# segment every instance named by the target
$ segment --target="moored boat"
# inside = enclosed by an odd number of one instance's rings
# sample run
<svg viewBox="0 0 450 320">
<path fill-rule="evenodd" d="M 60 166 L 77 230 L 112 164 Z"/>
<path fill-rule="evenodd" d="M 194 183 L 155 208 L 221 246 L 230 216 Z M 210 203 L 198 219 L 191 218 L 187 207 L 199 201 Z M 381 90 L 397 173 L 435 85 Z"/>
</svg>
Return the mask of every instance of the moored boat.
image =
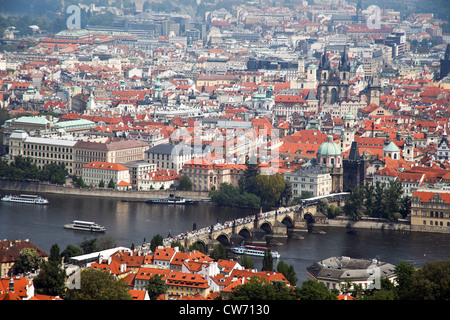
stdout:
<svg viewBox="0 0 450 320">
<path fill-rule="evenodd" d="M 2 201 L 7 202 L 23 203 L 30 204 L 35 204 L 44 205 L 49 203 L 49 201 L 48 200 L 36 195 L 28 195 L 23 194 L 19 195 L 7 195 L 1 198 Z"/>
<path fill-rule="evenodd" d="M 69 229 L 85 231 L 96 232 L 105 232 L 105 227 L 95 223 L 95 222 L 76 220 L 75 219 L 72 223 L 68 223 L 64 225 L 64 228 Z"/>
<path fill-rule="evenodd" d="M 234 247 L 232 250 L 233 253 L 240 254 L 245 254 L 249 255 L 256 256 L 264 257 L 265 251 L 270 249 L 266 247 L 253 246 L 249 245 L 243 245 L 245 246 Z M 280 258 L 280 254 L 276 251 L 270 251 L 272 257 L 276 259 Z"/>
<path fill-rule="evenodd" d="M 168 198 L 155 198 L 149 199 L 145 202 L 147 203 L 154 204 L 178 204 L 187 205 L 198 204 L 198 201 L 191 199 L 187 199 L 177 196 L 170 195 Z"/>
</svg>

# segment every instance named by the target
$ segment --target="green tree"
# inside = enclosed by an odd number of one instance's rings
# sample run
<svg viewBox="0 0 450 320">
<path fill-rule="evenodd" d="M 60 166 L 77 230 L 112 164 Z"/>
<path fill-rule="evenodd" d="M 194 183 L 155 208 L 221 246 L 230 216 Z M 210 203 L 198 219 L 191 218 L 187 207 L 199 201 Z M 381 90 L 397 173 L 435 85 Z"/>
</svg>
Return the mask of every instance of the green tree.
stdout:
<svg viewBox="0 0 450 320">
<path fill-rule="evenodd" d="M 99 183 L 98 187 L 101 188 L 105 188 L 105 183 L 103 179 L 99 182 Z"/>
<path fill-rule="evenodd" d="M 65 287 L 66 273 L 58 261 L 52 259 L 43 264 L 39 273 L 33 280 L 33 283 L 37 293 L 46 295 L 57 296 L 63 297 L 65 292 Z"/>
<path fill-rule="evenodd" d="M 215 245 L 212 253 L 211 254 L 211 258 L 215 260 L 213 261 L 217 261 L 221 259 L 226 259 L 227 257 L 226 250 L 224 246 L 220 243 Z"/>
<path fill-rule="evenodd" d="M 347 198 L 344 205 L 343 210 L 345 214 L 355 221 L 360 220 L 363 214 L 364 206 L 363 208 L 364 197 L 364 193 L 362 189 L 360 188 L 354 188 L 350 193 Z"/>
<path fill-rule="evenodd" d="M 400 200 L 402 199 L 403 193 L 401 182 L 397 181 L 390 181 L 388 186 L 385 190 L 385 202 L 386 214 L 385 218 L 390 220 L 397 221 L 400 216 Z"/>
<path fill-rule="evenodd" d="M 178 247 L 180 252 L 185 252 L 185 249 L 181 242 L 178 239 L 177 241 L 173 241 L 171 242 L 171 246 L 172 248 L 177 247 Z"/>
<path fill-rule="evenodd" d="M 254 193 L 255 183 L 255 179 L 258 174 L 257 164 L 251 164 L 247 163 L 247 167 L 243 175 L 239 180 L 238 183 L 239 189 L 241 193 L 247 192 L 248 193 Z"/>
<path fill-rule="evenodd" d="M 256 193 L 260 198 L 263 205 L 270 206 L 276 206 L 280 200 L 281 194 L 285 188 L 285 184 L 284 180 L 280 174 L 270 175 L 272 176 L 264 175 L 257 175 L 255 178 L 255 185 Z"/>
<path fill-rule="evenodd" d="M 364 191 L 364 193 L 365 203 L 364 201 L 365 212 L 367 216 L 373 216 L 374 210 L 375 210 L 375 206 L 374 201 L 375 193 L 373 184 L 367 184 L 363 187 Z"/>
<path fill-rule="evenodd" d="M 96 239 L 96 250 L 98 251 L 105 250 L 113 248 L 117 246 L 117 242 L 116 239 L 110 236 L 104 236 Z"/>
<path fill-rule="evenodd" d="M 254 267 L 254 262 L 252 258 L 249 255 L 245 254 L 241 257 L 241 259 L 240 264 L 246 269 L 253 269 Z"/>
<path fill-rule="evenodd" d="M 291 205 L 294 205 L 301 204 L 301 202 L 303 199 L 307 199 L 312 197 L 313 195 L 313 193 L 309 191 L 301 191 L 301 195 L 297 197 L 296 197 L 292 200 Z"/>
<path fill-rule="evenodd" d="M 218 205 L 223 206 L 234 206 L 256 208 L 260 208 L 260 198 L 254 194 L 249 193 L 245 192 L 241 193 L 239 189 L 228 183 L 221 183 L 218 190 L 212 190 L 209 192 L 211 201 Z"/>
<path fill-rule="evenodd" d="M 60 164 L 52 163 L 53 164 L 48 164 L 44 169 L 40 171 L 39 178 L 42 181 L 48 181 L 52 183 L 63 185 L 66 183 L 66 176 L 68 175 L 68 171 L 65 166 L 64 164 Z"/>
<path fill-rule="evenodd" d="M 178 189 L 179 187 L 179 189 L 184 191 L 188 191 L 192 190 L 193 184 L 191 180 L 188 176 L 184 175 L 180 178 L 179 183 Z"/>
<path fill-rule="evenodd" d="M 66 249 L 63 252 L 62 250 L 61 256 L 66 262 L 69 261 L 70 258 L 75 256 L 82 255 L 83 253 L 81 249 L 72 245 L 67 245 Z"/>
<path fill-rule="evenodd" d="M 60 250 L 58 244 L 53 244 L 50 250 L 49 261 L 53 261 L 60 265 L 61 262 L 61 257 Z"/>
<path fill-rule="evenodd" d="M 341 215 L 342 211 L 341 207 L 338 206 L 334 204 L 332 204 L 328 206 L 327 211 L 327 217 L 331 219 L 332 219 L 340 215 Z"/>
<path fill-rule="evenodd" d="M 416 270 L 414 266 L 406 262 L 402 261 L 395 266 L 396 281 L 398 285 L 397 288 L 399 299 L 403 299 L 408 297 L 412 287 L 412 277 Z"/>
<path fill-rule="evenodd" d="M 80 244 L 80 248 L 82 249 L 83 253 L 83 254 L 87 254 L 92 253 L 98 251 L 97 244 L 97 238 L 89 239 L 84 238 L 84 239 Z"/>
<path fill-rule="evenodd" d="M 383 185 L 379 182 L 381 181 L 377 181 L 375 185 L 374 192 L 374 210 L 372 211 L 373 217 L 380 218 L 382 218 L 386 216 L 386 210 L 384 202 L 384 199 L 385 195 Z"/>
<path fill-rule="evenodd" d="M 83 177 L 77 177 L 75 174 L 72 178 L 73 185 L 76 187 L 81 188 L 86 188 L 87 186 L 82 178 Z"/>
<path fill-rule="evenodd" d="M 204 253 L 202 254 L 206 254 L 206 253 L 205 249 L 203 245 L 199 243 L 194 243 L 189 246 L 188 251 L 190 251 L 190 252 L 195 250 Z"/>
<path fill-rule="evenodd" d="M 273 271 L 273 257 L 270 249 L 266 249 L 268 250 L 265 250 L 263 259 L 262 264 L 262 271 Z"/>
<path fill-rule="evenodd" d="M 162 246 L 163 244 L 163 237 L 159 234 L 158 234 L 154 236 L 153 237 L 150 243 L 150 248 L 152 252 L 154 252 L 158 246 Z"/>
<path fill-rule="evenodd" d="M 108 272 L 91 268 L 80 271 L 80 281 L 81 289 L 73 289 L 67 290 L 65 298 L 68 300 L 88 300 L 92 301 L 97 300 L 131 300 L 132 298 L 130 294 L 126 283 L 121 279 L 115 280 L 113 275 Z"/>
<path fill-rule="evenodd" d="M 282 203 L 283 201 L 286 206 L 288 206 L 292 198 L 293 194 L 292 188 L 292 184 L 289 180 L 285 180 L 284 183 L 285 183 L 285 187 L 282 193 L 281 192 L 281 197 Z"/>
<path fill-rule="evenodd" d="M 117 188 L 116 187 L 116 185 L 113 179 L 111 178 L 108 184 L 108 188 L 113 189 Z"/>
<path fill-rule="evenodd" d="M 297 289 L 297 294 L 301 300 L 335 300 L 337 299 L 336 295 L 329 291 L 324 283 L 313 280 L 307 280 L 303 282 L 301 287 Z"/>
<path fill-rule="evenodd" d="M 16 156 L 13 163 L 12 162 L 11 167 L 13 171 L 13 176 L 12 178 L 16 180 L 38 180 L 39 178 L 39 170 L 38 168 L 29 157 L 25 158 L 21 156 Z"/>
<path fill-rule="evenodd" d="M 14 265 L 13 270 L 14 274 L 33 272 L 40 268 L 41 263 L 41 259 L 34 248 L 25 248 L 20 251 L 18 259 Z"/>
<path fill-rule="evenodd" d="M 380 288 L 378 289 L 374 289 L 366 290 L 366 291 L 362 297 L 365 300 L 398 300 L 398 296 L 397 291 L 394 285 L 390 280 L 386 278 L 382 278 L 380 281 Z"/>
<path fill-rule="evenodd" d="M 292 286 L 296 286 L 298 279 L 294 270 L 294 266 L 292 265 L 287 265 L 284 261 L 280 261 L 277 265 L 277 272 L 282 273 Z"/>
<path fill-rule="evenodd" d="M 150 300 L 156 300 L 161 294 L 165 294 L 167 292 L 167 288 L 164 280 L 163 280 L 161 275 L 156 274 L 152 276 L 151 276 L 146 287 Z"/>
<path fill-rule="evenodd" d="M 409 292 L 409 296 L 405 297 L 411 300 L 450 300 L 450 260 L 439 260 L 437 261 L 427 262 L 423 267 L 412 274 L 411 288 Z"/>
<path fill-rule="evenodd" d="M 268 283 L 264 278 L 256 277 L 252 277 L 243 284 L 236 287 L 232 289 L 232 292 L 229 298 L 231 300 L 248 300 L 252 301 L 257 300 L 291 300 L 295 299 L 295 295 L 293 291 L 287 284 L 282 281 L 275 281 Z"/>
</svg>

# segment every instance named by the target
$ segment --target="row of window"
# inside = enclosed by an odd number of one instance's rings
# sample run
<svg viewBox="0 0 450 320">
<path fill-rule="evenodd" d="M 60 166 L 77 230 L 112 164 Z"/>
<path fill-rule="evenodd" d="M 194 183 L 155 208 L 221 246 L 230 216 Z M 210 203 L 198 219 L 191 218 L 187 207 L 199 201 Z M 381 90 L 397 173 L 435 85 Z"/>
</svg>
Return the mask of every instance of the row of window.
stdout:
<svg viewBox="0 0 450 320">
<path fill-rule="evenodd" d="M 441 221 L 434 221 L 430 220 L 429 223 L 430 226 L 439 226 L 443 227 L 444 225 L 445 224 Z M 423 220 L 423 224 L 424 226 L 427 225 L 427 221 L 425 220 Z M 447 222 L 446 225 L 448 227 L 450 226 L 450 222 Z"/>
<path fill-rule="evenodd" d="M 53 151 L 70 153 L 72 152 L 72 148 L 65 147 L 47 146 L 42 145 L 30 144 L 24 143 L 24 149 L 38 150 L 45 151 Z"/>
<path fill-rule="evenodd" d="M 303 182 L 306 182 L 306 178 L 299 178 L 295 176 L 292 180 L 294 181 L 298 181 L 299 180 Z M 313 178 L 309 178 L 309 182 L 315 182 L 315 179 Z M 289 176 L 286 177 L 287 180 L 291 180 L 291 177 Z"/>
<path fill-rule="evenodd" d="M 31 151 L 25 151 L 24 154 L 25 156 L 30 157 L 43 157 L 50 158 L 61 159 L 72 160 L 72 155 L 70 154 L 62 154 L 58 153 L 58 154 L 39 152 Z"/>
</svg>

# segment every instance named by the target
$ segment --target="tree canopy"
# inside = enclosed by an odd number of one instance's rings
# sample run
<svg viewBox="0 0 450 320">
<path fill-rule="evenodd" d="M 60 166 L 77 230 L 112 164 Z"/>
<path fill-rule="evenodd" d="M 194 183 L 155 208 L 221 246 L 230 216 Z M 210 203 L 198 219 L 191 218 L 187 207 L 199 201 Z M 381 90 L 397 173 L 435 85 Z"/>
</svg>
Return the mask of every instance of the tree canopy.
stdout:
<svg viewBox="0 0 450 320">
<path fill-rule="evenodd" d="M 410 210 L 411 202 L 411 197 L 403 195 L 401 183 L 397 181 L 391 181 L 386 186 L 377 181 L 376 185 L 367 185 L 363 187 L 355 187 L 347 198 L 343 210 L 345 214 L 355 221 L 360 220 L 363 215 L 371 217 L 389 219 L 387 220 L 394 221 L 406 217 Z"/>
<path fill-rule="evenodd" d="M 73 289 L 67 290 L 66 297 L 67 300 L 131 300 L 132 298 L 130 294 L 126 283 L 122 279 L 116 280 L 113 275 L 108 272 L 96 269 L 89 268 L 81 271 L 80 274 L 80 281 L 81 289 Z"/>
<path fill-rule="evenodd" d="M 231 300 L 292 300 L 296 299 L 294 290 L 290 287 L 283 281 L 277 281 L 267 282 L 264 278 L 256 277 L 252 277 L 243 284 L 234 288 L 229 298 Z"/>
</svg>

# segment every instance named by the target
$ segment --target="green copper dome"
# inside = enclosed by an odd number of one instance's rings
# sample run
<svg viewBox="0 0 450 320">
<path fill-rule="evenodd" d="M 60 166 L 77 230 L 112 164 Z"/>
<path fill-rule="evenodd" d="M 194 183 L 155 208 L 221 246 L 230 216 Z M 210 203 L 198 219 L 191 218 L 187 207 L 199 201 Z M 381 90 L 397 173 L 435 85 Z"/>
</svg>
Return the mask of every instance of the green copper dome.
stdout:
<svg viewBox="0 0 450 320">
<path fill-rule="evenodd" d="M 338 156 L 342 155 L 342 152 L 340 147 L 338 143 L 333 142 L 333 138 L 332 135 L 328 135 L 327 138 L 327 142 L 322 143 L 318 150 L 318 155 L 327 156 Z"/>
</svg>

